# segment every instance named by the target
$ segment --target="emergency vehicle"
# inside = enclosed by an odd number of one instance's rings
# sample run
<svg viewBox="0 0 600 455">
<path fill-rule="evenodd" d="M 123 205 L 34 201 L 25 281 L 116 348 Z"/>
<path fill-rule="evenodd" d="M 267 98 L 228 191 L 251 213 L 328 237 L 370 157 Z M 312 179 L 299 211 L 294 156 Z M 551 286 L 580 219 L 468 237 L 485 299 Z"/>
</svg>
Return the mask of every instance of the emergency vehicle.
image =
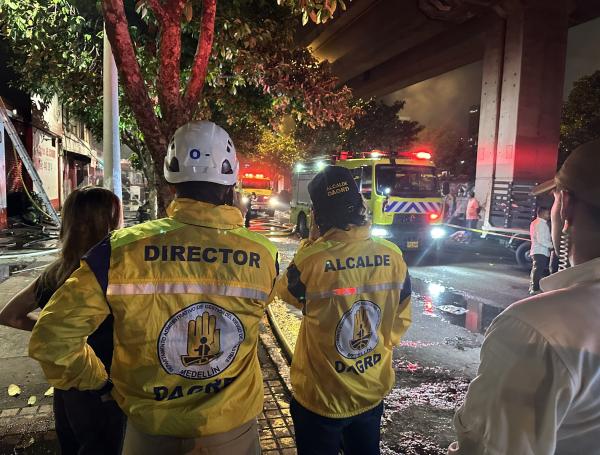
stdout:
<svg viewBox="0 0 600 455">
<path fill-rule="evenodd" d="M 241 174 L 238 189 L 242 197 L 242 202 L 247 203 L 251 200 L 251 205 L 253 210 L 264 212 L 272 216 L 274 213 L 274 208 L 270 203 L 273 193 L 273 179 L 264 172 L 251 172 L 245 171 Z"/>
<path fill-rule="evenodd" d="M 438 250 L 447 233 L 442 224 L 442 210 L 443 204 L 435 165 L 429 152 L 423 151 L 402 152 L 391 154 L 375 150 L 370 152 L 355 154 L 344 151 L 337 153 L 333 160 L 323 157 L 295 164 L 292 181 L 291 222 L 295 224 L 297 231 L 304 237 L 308 236 L 310 207 L 310 198 L 308 192 L 308 184 L 315 174 L 329 164 L 345 167 L 351 171 L 367 206 L 372 227 L 372 235 L 388 239 L 392 241 L 405 251 L 431 249 Z"/>
</svg>

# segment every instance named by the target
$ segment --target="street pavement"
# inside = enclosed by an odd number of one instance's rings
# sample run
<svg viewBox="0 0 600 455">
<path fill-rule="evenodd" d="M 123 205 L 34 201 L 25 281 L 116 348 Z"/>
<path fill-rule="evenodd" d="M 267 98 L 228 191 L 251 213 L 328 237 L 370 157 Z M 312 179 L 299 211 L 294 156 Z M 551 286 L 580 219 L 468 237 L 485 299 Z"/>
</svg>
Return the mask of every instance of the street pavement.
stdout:
<svg viewBox="0 0 600 455">
<path fill-rule="evenodd" d="M 463 399 L 468 383 L 476 373 L 483 332 L 493 317 L 513 302 L 526 296 L 528 275 L 513 264 L 511 252 L 486 240 L 470 246 L 449 244 L 437 262 L 421 260 L 415 255 L 406 255 L 413 281 L 413 323 L 394 355 L 394 367 L 397 373 L 397 384 L 386 401 L 382 438 L 383 455 L 405 454 L 442 454 L 453 437 L 451 419 L 455 409 Z M 19 453 L 52 453 L 56 446 L 51 430 L 51 398 L 43 396 L 48 386 L 38 365 L 26 356 L 29 334 L 0 326 L 0 453 L 17 444 L 30 447 Z M 293 447 L 287 438 L 282 444 L 276 437 L 288 437 L 293 430 L 289 424 L 283 386 L 272 372 L 272 367 L 261 350 L 261 360 L 269 372 L 264 391 L 270 391 L 277 396 L 266 399 L 282 413 L 284 426 L 277 430 L 265 413 L 263 440 L 268 446 L 294 454 Z M 15 261 L 23 270 L 0 283 L 0 306 L 34 279 L 53 257 L 45 256 L 32 260 Z M 272 237 L 279 249 L 282 271 L 291 259 L 299 243 L 295 236 Z M 18 384 L 23 392 L 17 397 L 9 397 L 6 390 L 10 384 Z M 32 395 L 36 397 L 36 404 L 28 407 L 27 402 Z M 29 438 L 32 431 L 41 437 Z M 266 350 L 277 349 L 271 345 Z"/>
</svg>

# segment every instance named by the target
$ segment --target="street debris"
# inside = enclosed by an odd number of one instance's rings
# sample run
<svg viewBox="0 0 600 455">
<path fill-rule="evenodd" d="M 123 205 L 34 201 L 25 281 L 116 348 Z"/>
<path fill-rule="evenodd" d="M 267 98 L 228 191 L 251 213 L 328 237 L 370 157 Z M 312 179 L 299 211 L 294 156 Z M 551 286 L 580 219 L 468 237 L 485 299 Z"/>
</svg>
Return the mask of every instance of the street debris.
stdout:
<svg viewBox="0 0 600 455">
<path fill-rule="evenodd" d="M 10 384 L 8 387 L 8 395 L 12 397 L 15 397 L 21 394 L 21 389 L 18 385 L 14 384 Z"/>
<path fill-rule="evenodd" d="M 402 432 L 396 441 L 391 446 L 383 442 L 381 443 L 380 447 L 381 455 L 446 455 L 446 450 L 439 447 L 436 443 L 425 436 L 414 432 L 408 432 Z"/>
<path fill-rule="evenodd" d="M 27 402 L 28 407 L 29 406 L 34 406 L 37 401 L 37 397 L 35 396 L 30 396 Z"/>
<path fill-rule="evenodd" d="M 420 348 L 424 348 L 441 345 L 440 344 L 442 343 L 436 342 L 425 342 L 417 340 L 418 341 L 408 341 L 402 340 L 399 345 L 401 347 Z"/>
<path fill-rule="evenodd" d="M 463 400 L 467 390 L 469 382 L 466 380 L 458 379 L 454 380 L 435 382 L 425 382 L 415 387 L 402 387 L 394 388 L 386 398 L 385 402 L 386 406 L 386 411 L 384 415 L 384 420 L 388 420 L 396 413 L 404 410 L 412 406 L 426 406 L 449 411 L 454 411 Z"/>
<path fill-rule="evenodd" d="M 467 348 L 478 348 L 479 346 L 478 341 L 470 339 L 460 336 L 456 336 L 449 338 L 444 338 L 444 344 L 449 346 L 453 346 L 459 350 L 464 350 Z"/>
<path fill-rule="evenodd" d="M 52 387 L 48 388 L 44 394 L 44 396 L 49 397 L 53 397 L 54 393 L 54 387 L 50 386 Z"/>
<path fill-rule="evenodd" d="M 402 359 L 394 359 L 392 362 L 392 366 L 397 373 L 407 372 L 412 373 L 419 373 L 424 376 L 431 377 L 441 376 L 443 377 L 452 375 L 449 369 L 437 366 L 433 367 L 429 366 L 421 367 L 418 363 L 414 363 L 401 358 Z"/>
<path fill-rule="evenodd" d="M 467 313 L 468 311 L 466 308 L 460 307 L 453 305 L 442 305 L 437 307 L 440 311 L 454 315 L 463 315 Z"/>
</svg>

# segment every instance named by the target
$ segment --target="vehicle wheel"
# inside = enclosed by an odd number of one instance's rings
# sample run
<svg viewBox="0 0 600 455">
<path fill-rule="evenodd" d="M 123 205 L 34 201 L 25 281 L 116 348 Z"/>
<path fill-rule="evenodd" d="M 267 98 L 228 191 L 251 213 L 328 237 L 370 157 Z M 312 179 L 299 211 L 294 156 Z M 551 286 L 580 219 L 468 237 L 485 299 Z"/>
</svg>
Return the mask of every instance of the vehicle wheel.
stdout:
<svg viewBox="0 0 600 455">
<path fill-rule="evenodd" d="M 302 212 L 298 215 L 297 225 L 296 228 L 297 232 L 303 239 L 308 238 L 309 232 L 308 224 L 306 215 Z"/>
<path fill-rule="evenodd" d="M 520 268 L 526 270 L 530 270 L 532 265 L 532 259 L 530 253 L 531 246 L 529 242 L 523 242 L 516 248 L 515 255 L 516 261 Z"/>
</svg>

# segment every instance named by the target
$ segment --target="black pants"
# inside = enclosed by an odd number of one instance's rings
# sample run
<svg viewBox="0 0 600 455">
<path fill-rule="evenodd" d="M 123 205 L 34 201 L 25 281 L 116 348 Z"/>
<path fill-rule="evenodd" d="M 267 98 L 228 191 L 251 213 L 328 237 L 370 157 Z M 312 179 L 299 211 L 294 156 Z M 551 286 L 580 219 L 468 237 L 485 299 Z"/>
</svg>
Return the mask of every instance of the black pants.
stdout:
<svg viewBox="0 0 600 455">
<path fill-rule="evenodd" d="M 292 399 L 290 410 L 294 425 L 298 455 L 338 455 L 342 447 L 345 455 L 379 455 L 381 417 L 383 412 L 383 402 L 373 409 L 353 417 L 337 419 L 328 418 L 316 414 L 301 406 L 296 400 Z"/>
<path fill-rule="evenodd" d="M 56 431 L 61 449 L 61 455 L 120 455 L 123 442 L 126 420 L 125 416 L 118 406 L 115 401 L 102 402 L 99 396 L 91 392 L 74 390 L 64 391 L 55 389 L 53 406 L 55 415 Z"/>
<path fill-rule="evenodd" d="M 550 257 L 540 254 L 534 254 L 532 257 L 533 263 L 531 272 L 530 283 L 530 292 L 536 292 L 540 290 L 540 280 L 549 274 L 549 267 Z"/>
</svg>

